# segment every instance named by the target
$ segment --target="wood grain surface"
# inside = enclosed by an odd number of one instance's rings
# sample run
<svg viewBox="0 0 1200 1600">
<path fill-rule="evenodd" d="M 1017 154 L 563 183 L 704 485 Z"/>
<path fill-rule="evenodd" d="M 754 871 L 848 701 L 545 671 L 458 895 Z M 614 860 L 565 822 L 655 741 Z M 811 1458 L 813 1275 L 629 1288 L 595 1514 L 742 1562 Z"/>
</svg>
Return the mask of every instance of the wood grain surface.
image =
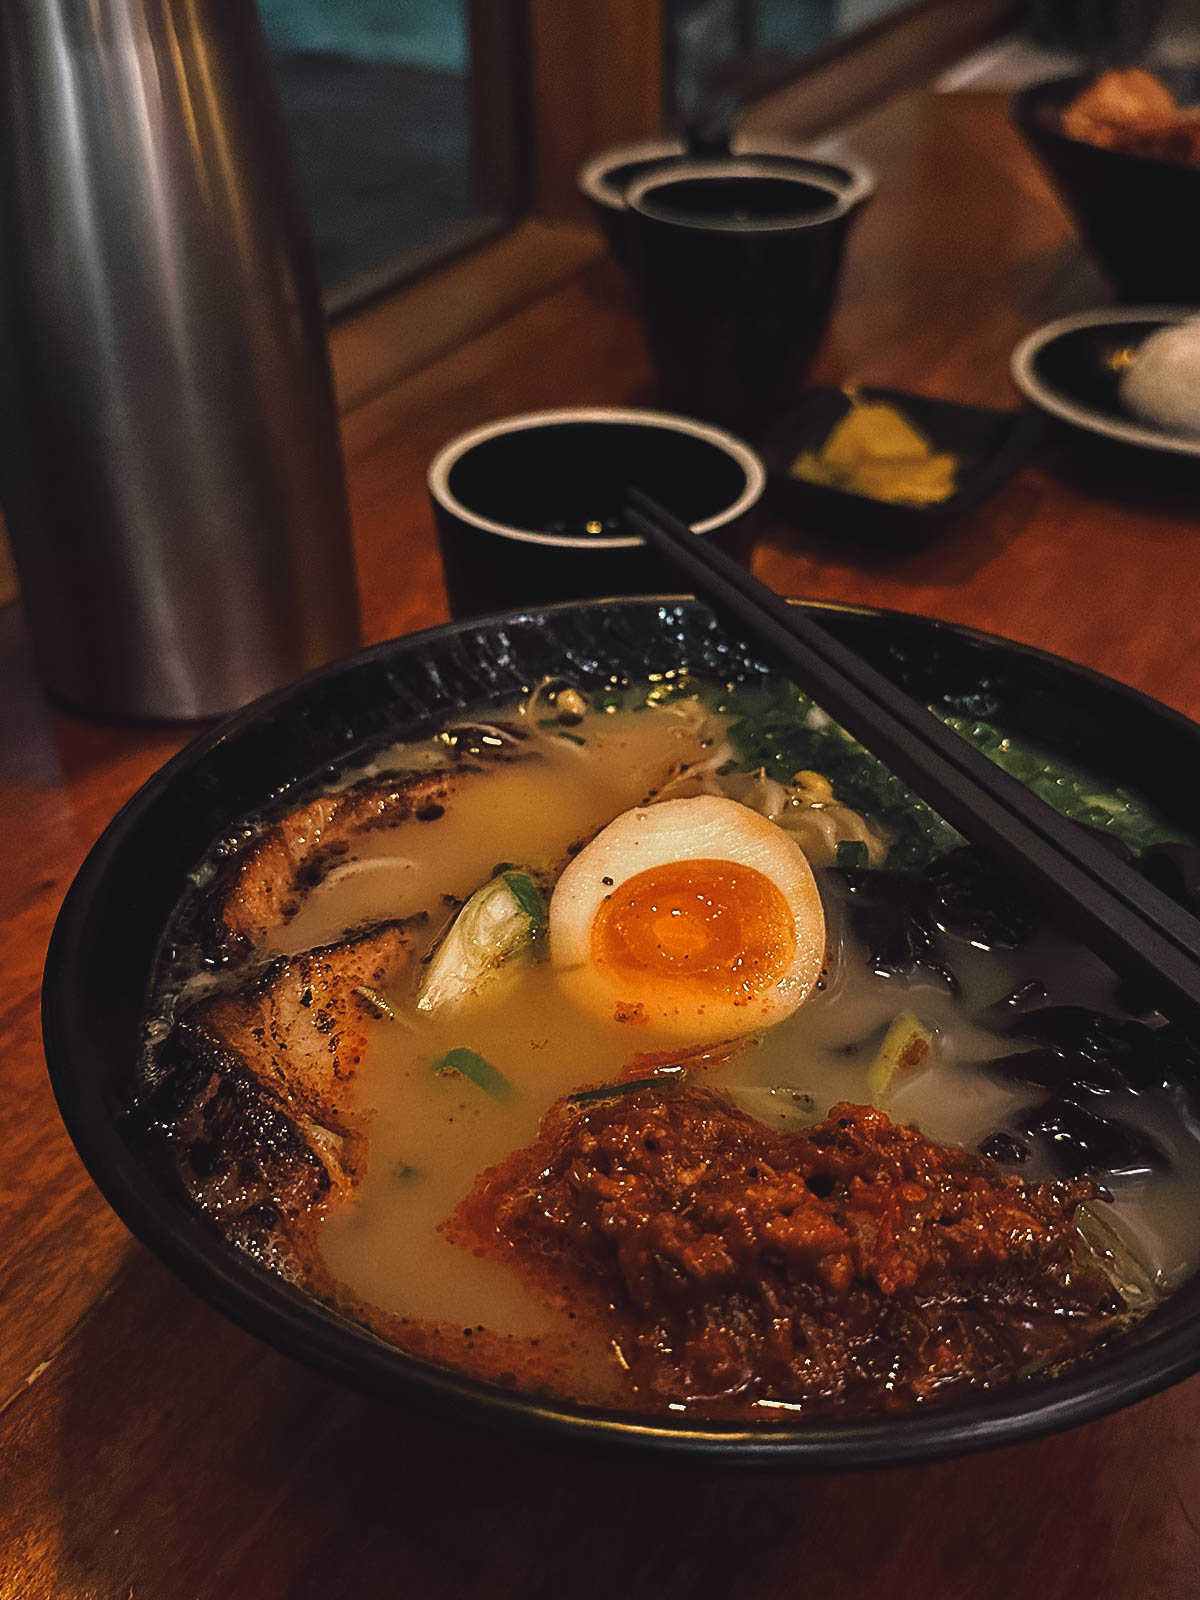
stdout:
<svg viewBox="0 0 1200 1600">
<path fill-rule="evenodd" d="M 749 1476 L 538 1448 L 366 1403 L 283 1359 L 210 1311 L 131 1240 L 88 1181 L 59 1123 L 45 1076 L 38 1029 L 38 979 L 52 920 L 72 873 L 111 814 L 186 736 L 184 730 L 96 727 L 49 708 L 39 693 L 18 611 L 0 609 L 0 1065 L 0 1596 L 32 1600 L 321 1600 L 344 1596 L 764 1596 L 820 1595 L 835 1600 L 1187 1600 L 1200 1594 L 1200 1380 L 1058 1439 L 952 1463 L 843 1477 Z M 889 105 L 854 128 L 848 142 L 879 169 L 880 191 L 853 241 L 839 315 L 816 377 L 884 382 L 969 401 L 1012 404 L 1007 355 L 1028 328 L 1105 296 L 994 97 L 920 94 Z M 1195 512 L 1182 488 L 1127 479 L 1061 449 L 1044 454 L 990 503 L 923 552 L 856 552 L 806 530 L 768 529 L 755 568 L 780 589 L 878 603 L 988 627 L 1084 661 L 1200 717 Z M 367 627 L 373 639 L 441 620 L 445 601 L 424 484 L 425 464 L 447 436 L 489 418 L 533 407 L 646 398 L 649 369 L 623 284 L 611 267 L 590 266 L 548 296 L 347 416 L 345 443 Z"/>
</svg>

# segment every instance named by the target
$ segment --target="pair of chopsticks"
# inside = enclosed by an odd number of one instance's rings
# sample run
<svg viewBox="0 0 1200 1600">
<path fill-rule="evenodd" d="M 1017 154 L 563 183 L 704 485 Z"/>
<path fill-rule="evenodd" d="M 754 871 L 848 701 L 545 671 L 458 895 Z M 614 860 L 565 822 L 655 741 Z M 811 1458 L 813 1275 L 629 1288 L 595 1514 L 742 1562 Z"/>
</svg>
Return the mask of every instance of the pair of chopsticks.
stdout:
<svg viewBox="0 0 1200 1600">
<path fill-rule="evenodd" d="M 684 574 L 700 596 L 768 652 L 845 729 L 885 763 L 962 834 L 1012 869 L 1079 938 L 1123 975 L 1138 979 L 1157 999 L 1200 1011 L 1200 922 L 1113 853 L 1100 836 L 1067 819 L 949 729 L 934 714 L 830 635 L 800 607 L 792 606 L 640 491 L 631 489 L 626 515 L 629 527 Z"/>
</svg>

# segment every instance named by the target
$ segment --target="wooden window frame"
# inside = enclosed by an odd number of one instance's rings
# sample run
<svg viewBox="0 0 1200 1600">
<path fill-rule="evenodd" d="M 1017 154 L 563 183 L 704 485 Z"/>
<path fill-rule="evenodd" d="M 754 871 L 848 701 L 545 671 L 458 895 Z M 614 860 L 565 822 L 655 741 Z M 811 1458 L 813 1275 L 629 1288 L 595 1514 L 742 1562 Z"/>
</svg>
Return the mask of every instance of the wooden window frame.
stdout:
<svg viewBox="0 0 1200 1600">
<path fill-rule="evenodd" d="M 747 132 L 773 117 L 776 101 L 786 103 L 797 89 L 807 97 L 815 86 L 832 85 L 834 94 L 822 93 L 809 119 L 815 132 L 823 132 L 861 106 L 892 92 L 892 81 L 902 85 L 918 82 L 994 35 L 1002 23 L 1011 23 L 1025 8 L 1015 0 L 912 0 L 801 58 L 753 54 L 751 44 L 756 0 L 733 0 L 741 59 L 731 60 L 720 87 L 748 108 L 739 119 L 739 127 Z M 673 105 L 674 71 L 670 38 L 666 42 L 665 104 Z"/>
<path fill-rule="evenodd" d="M 664 0 L 527 0 L 534 142 L 533 157 L 535 209 L 538 216 L 551 221 L 577 219 L 585 212 L 574 181 L 581 165 L 591 155 L 607 146 L 660 134 L 664 120 Z"/>
<path fill-rule="evenodd" d="M 871 106 L 916 87 L 1015 25 L 1025 8 L 1013 0 L 920 0 L 884 17 L 806 59 L 803 73 L 759 95 L 740 124 L 747 134 L 773 138 L 810 139 L 823 134 L 863 113 Z"/>
</svg>

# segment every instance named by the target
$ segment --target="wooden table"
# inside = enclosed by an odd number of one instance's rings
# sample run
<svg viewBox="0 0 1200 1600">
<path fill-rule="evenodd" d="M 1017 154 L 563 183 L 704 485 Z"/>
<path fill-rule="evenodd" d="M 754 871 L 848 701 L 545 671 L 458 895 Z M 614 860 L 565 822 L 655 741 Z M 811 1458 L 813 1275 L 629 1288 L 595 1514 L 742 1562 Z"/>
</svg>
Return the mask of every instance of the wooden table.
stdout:
<svg viewBox="0 0 1200 1600">
<path fill-rule="evenodd" d="M 23 1600 L 271 1600 L 275 1597 L 654 1595 L 660 1600 L 718 1594 L 920 1600 L 1146 1600 L 1200 1596 L 1200 1379 L 1065 1437 L 929 1468 L 825 1478 L 748 1476 L 562 1453 L 378 1408 L 287 1361 L 211 1312 L 133 1242 L 91 1186 L 60 1126 L 45 1077 L 38 1032 L 38 976 L 52 920 L 71 875 L 111 813 L 181 741 L 180 733 L 96 727 L 48 709 L 36 686 L 17 612 L 0 612 L 0 1071 L 0 1596 Z M 1025 330 L 1104 296 L 994 97 L 915 95 L 881 110 L 852 131 L 850 143 L 877 167 L 882 187 L 853 242 L 840 311 L 818 377 L 887 382 L 971 401 L 1012 404 L 1007 355 Z M 780 589 L 926 612 L 1007 633 L 1094 666 L 1200 717 L 1194 518 L 1167 491 L 1080 485 L 1058 461 L 1035 466 L 930 551 L 863 558 L 783 527 L 768 532 L 756 568 Z M 487 418 L 540 406 L 621 401 L 641 394 L 649 378 L 642 343 L 616 274 L 598 267 L 348 417 L 345 438 L 368 632 L 373 639 L 440 620 L 445 607 L 423 480 L 426 461 L 445 438 Z"/>
</svg>

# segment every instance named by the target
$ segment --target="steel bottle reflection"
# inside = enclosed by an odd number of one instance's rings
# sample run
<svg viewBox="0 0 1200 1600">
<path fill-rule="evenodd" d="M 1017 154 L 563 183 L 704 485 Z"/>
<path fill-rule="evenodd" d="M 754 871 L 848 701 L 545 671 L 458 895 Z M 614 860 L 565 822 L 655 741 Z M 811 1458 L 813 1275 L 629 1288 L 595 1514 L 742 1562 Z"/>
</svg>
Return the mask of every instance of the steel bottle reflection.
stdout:
<svg viewBox="0 0 1200 1600">
<path fill-rule="evenodd" d="M 0 0 L 0 160 L 4 165 L 4 404 L 0 413 L 1 488 L 40 670 L 51 690 L 84 709 L 141 716 L 200 717 L 222 712 L 357 644 L 359 627 L 343 478 L 312 251 L 255 0 Z"/>
</svg>

